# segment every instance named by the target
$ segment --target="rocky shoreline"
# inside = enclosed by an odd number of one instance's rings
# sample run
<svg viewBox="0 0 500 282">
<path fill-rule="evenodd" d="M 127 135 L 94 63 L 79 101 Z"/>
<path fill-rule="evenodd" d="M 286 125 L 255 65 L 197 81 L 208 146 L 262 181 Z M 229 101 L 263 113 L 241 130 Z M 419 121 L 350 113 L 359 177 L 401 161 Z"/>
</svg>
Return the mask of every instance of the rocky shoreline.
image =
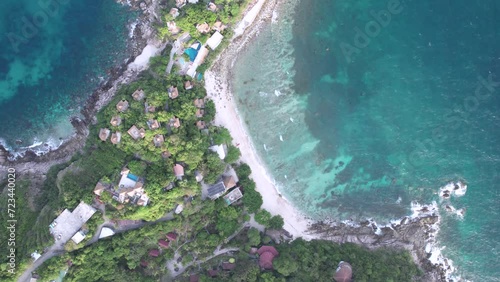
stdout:
<svg viewBox="0 0 500 282">
<path fill-rule="evenodd" d="M 340 222 L 328 221 L 316 222 L 310 226 L 310 233 L 317 235 L 321 239 L 329 240 L 340 243 L 346 243 L 346 242 L 358 244 L 370 249 L 374 249 L 382 247 L 387 247 L 409 251 L 415 261 L 425 273 L 420 281 L 456 281 L 452 274 L 455 270 L 451 261 L 441 255 L 440 249 L 436 245 L 436 238 L 439 231 L 440 217 L 438 206 L 435 202 L 429 205 L 420 205 L 417 203 L 412 203 L 413 215 L 404 217 L 399 220 L 393 220 L 388 224 L 381 226 L 374 221 L 370 219 L 361 222 L 345 221 Z"/>
<path fill-rule="evenodd" d="M 14 168 L 18 174 L 36 174 L 43 177 L 52 166 L 69 161 L 74 154 L 83 148 L 89 133 L 88 127 L 96 122 L 95 116 L 97 112 L 110 102 L 119 87 L 136 79 L 140 72 L 144 70 L 145 66 L 135 66 L 133 62 L 142 52 L 145 47 L 149 45 L 153 45 L 161 52 L 165 47 L 167 43 L 157 40 L 154 24 L 160 21 L 160 10 L 162 7 L 159 0 L 148 0 L 144 1 L 130 0 L 117 0 L 117 3 L 128 6 L 135 11 L 140 11 L 141 13 L 137 19 L 131 32 L 132 36 L 127 43 L 129 51 L 131 55 L 128 60 L 121 64 L 112 68 L 108 72 L 108 77 L 92 94 L 87 100 L 81 112 L 82 118 L 78 117 L 71 117 L 70 121 L 75 130 L 74 134 L 55 149 L 42 154 L 38 154 L 34 151 L 29 149 L 23 152 L 22 156 L 15 157 L 14 152 L 9 152 L 0 144 L 0 180 L 4 178 L 7 168 Z"/>
</svg>

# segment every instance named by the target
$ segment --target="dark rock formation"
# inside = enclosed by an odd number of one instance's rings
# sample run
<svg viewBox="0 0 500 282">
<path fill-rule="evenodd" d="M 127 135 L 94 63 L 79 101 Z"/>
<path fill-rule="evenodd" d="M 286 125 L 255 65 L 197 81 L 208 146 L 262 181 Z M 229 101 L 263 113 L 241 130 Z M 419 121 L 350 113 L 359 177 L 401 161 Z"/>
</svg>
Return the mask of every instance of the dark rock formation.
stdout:
<svg viewBox="0 0 500 282">
<path fill-rule="evenodd" d="M 0 164 L 2 164 L 6 162 L 7 161 L 8 153 L 6 149 L 1 145 L 0 146 Z"/>
</svg>

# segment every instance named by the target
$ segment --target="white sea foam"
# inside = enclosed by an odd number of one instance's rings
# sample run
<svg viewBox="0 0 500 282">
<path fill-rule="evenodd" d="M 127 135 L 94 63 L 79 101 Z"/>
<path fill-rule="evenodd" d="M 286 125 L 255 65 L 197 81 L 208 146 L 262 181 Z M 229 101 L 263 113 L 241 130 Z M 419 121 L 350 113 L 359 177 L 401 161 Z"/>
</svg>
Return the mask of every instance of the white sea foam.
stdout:
<svg viewBox="0 0 500 282">
<path fill-rule="evenodd" d="M 279 13 L 275 10 L 274 12 L 273 10 L 272 17 L 272 22 L 273 24 L 278 22 Z"/>
<path fill-rule="evenodd" d="M 8 144 L 5 139 L 1 138 L 0 139 L 0 145 L 2 145 L 6 150 L 10 151 L 11 149 L 8 145 Z"/>
<path fill-rule="evenodd" d="M 44 155 L 52 150 L 54 150 L 61 146 L 65 141 L 64 139 L 59 140 L 59 139 L 53 137 L 49 137 L 45 142 L 39 141 L 39 139 L 35 137 L 30 145 L 22 147 L 15 150 L 9 146 L 5 146 L 6 142 L 2 139 L 0 139 L 0 144 L 4 144 L 4 147 L 9 151 L 10 155 L 8 159 L 11 161 L 13 161 L 18 158 L 23 157 L 28 150 L 33 152 L 38 156 Z M 72 138 L 71 136 L 67 138 Z"/>
<path fill-rule="evenodd" d="M 449 213 L 455 215 L 460 219 L 463 219 L 465 215 L 466 209 L 464 208 L 457 209 L 453 206 L 451 205 L 445 205 L 445 210 Z"/>
<path fill-rule="evenodd" d="M 456 181 L 458 182 L 451 182 L 440 188 L 439 195 L 441 198 L 446 199 L 450 198 L 452 196 L 460 197 L 465 195 L 467 190 L 467 185 L 461 181 Z"/>
<path fill-rule="evenodd" d="M 132 38 L 134 34 L 136 27 L 138 23 L 137 19 L 136 21 L 132 22 L 129 26 L 129 38 Z"/>
</svg>

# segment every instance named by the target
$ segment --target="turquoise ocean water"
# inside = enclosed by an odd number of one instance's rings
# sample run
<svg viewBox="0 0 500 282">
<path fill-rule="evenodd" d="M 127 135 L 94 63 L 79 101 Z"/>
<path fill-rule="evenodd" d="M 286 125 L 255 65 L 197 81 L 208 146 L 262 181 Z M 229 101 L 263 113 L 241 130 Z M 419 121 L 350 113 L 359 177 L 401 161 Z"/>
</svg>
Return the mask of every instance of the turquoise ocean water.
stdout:
<svg viewBox="0 0 500 282">
<path fill-rule="evenodd" d="M 72 134 L 72 128 L 68 117 L 79 113 L 80 108 L 101 80 L 106 78 L 106 70 L 115 65 L 122 63 L 128 56 L 126 49 L 126 41 L 128 36 L 127 23 L 133 20 L 134 15 L 128 9 L 112 1 L 101 0 L 91 1 L 46 0 L 36 1 L 24 0 L 20 1 L 9 0 L 0 2 L 0 142 L 9 147 L 17 149 L 39 142 L 47 142 L 53 145 L 58 145 L 61 138 L 65 138 Z M 16 144 L 15 140 L 21 140 L 22 144 Z"/>
<path fill-rule="evenodd" d="M 357 219 L 372 217 L 380 223 L 409 214 L 410 202 L 416 200 L 422 203 L 438 202 L 443 216 L 439 239 L 444 255 L 452 259 L 461 277 L 475 281 L 500 281 L 500 173 L 500 29 L 497 20 L 500 9 L 500 2 L 491 0 L 423 1 L 398 1 L 297 0 L 286 3 L 236 63 L 233 83 L 238 107 L 253 138 L 254 144 L 268 167 L 282 193 L 305 213 L 316 218 Z M 443 201 L 436 194 L 447 182 L 461 180 L 469 185 L 465 196 Z M 467 209 L 463 219 L 444 211 L 445 204 Z"/>
</svg>

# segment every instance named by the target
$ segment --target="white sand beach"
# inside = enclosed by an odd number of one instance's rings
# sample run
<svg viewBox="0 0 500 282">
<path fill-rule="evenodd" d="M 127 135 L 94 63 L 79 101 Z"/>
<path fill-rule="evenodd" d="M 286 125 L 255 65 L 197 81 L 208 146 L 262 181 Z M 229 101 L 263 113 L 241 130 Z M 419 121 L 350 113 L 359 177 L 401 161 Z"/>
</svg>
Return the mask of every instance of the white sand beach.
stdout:
<svg viewBox="0 0 500 282">
<path fill-rule="evenodd" d="M 238 31 L 228 48 L 221 54 L 212 68 L 204 74 L 205 78 L 205 85 L 208 95 L 215 103 L 217 113 L 215 119 L 215 124 L 226 127 L 230 132 L 233 138 L 233 145 L 238 145 L 242 154 L 241 160 L 249 165 L 253 171 L 251 176 L 256 183 L 257 190 L 263 196 L 263 203 L 262 208 L 266 209 L 273 215 L 281 215 L 285 223 L 284 227 L 294 238 L 301 237 L 305 239 L 313 239 L 315 236 L 308 234 L 307 229 L 311 221 L 304 216 L 288 201 L 280 195 L 273 182 L 262 161 L 256 151 L 242 119 L 239 114 L 233 98 L 233 93 L 231 92 L 230 81 L 231 76 L 230 69 L 237 57 L 238 53 L 242 51 L 244 45 L 256 35 L 263 21 L 271 17 L 274 9 L 279 1 L 267 1 L 259 0 L 248 12 L 238 27 Z M 258 20 L 252 26 L 252 22 L 256 19 Z"/>
</svg>

